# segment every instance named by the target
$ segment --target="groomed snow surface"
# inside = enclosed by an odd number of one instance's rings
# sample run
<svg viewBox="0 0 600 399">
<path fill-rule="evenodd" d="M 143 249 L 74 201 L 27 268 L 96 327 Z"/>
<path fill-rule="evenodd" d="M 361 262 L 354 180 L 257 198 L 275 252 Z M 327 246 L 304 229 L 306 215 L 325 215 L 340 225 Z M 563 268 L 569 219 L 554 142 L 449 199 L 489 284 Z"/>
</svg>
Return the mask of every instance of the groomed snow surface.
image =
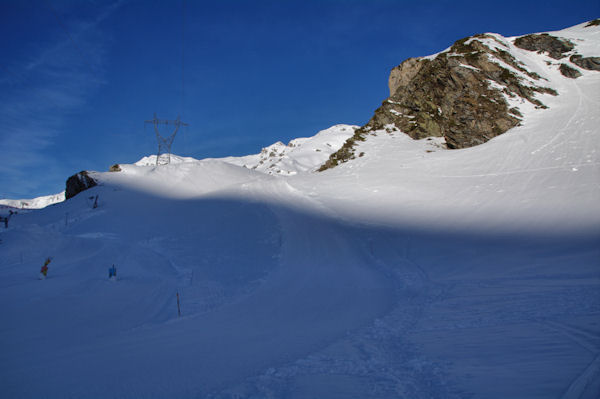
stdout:
<svg viewBox="0 0 600 399">
<path fill-rule="evenodd" d="M 122 165 L 122 172 L 97 174 L 101 184 L 69 200 L 38 211 L 15 215 L 0 235 L 0 397 L 13 398 L 587 398 L 600 397 L 600 72 L 585 71 L 577 80 L 564 78 L 542 55 L 524 52 L 519 57 L 548 81 L 561 95 L 539 97 L 550 109 L 525 111 L 524 124 L 476 148 L 445 151 L 438 139 L 414 141 L 399 131 L 377 131 L 357 148 L 364 156 L 322 173 L 312 173 L 321 158 L 310 160 L 310 146 L 304 146 L 302 166 L 278 152 L 278 169 L 295 173 L 267 173 L 243 164 L 251 159 L 198 160 L 179 158 L 169 166 L 153 167 L 151 157 L 134 165 Z M 46 280 L 37 279 L 45 258 L 53 257 Z M 108 280 L 108 267 L 117 267 L 117 281 Z M 329 132 L 338 140 L 341 126 Z M 324 133 L 316 145 L 329 142 Z M 178 317 L 177 292 L 182 315 Z"/>
</svg>

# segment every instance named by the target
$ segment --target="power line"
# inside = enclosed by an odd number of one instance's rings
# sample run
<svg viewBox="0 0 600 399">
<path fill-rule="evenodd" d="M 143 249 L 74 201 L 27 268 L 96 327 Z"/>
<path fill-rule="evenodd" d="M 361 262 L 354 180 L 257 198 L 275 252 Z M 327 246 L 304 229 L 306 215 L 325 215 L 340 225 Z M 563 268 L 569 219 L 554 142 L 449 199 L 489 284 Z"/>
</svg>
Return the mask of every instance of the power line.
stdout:
<svg viewBox="0 0 600 399">
<path fill-rule="evenodd" d="M 185 105 L 185 72 L 184 68 L 185 62 L 185 0 L 182 0 L 182 20 L 181 39 L 182 43 L 181 58 L 181 108 L 180 115 L 184 115 Z M 187 146 L 186 133 L 185 129 L 183 130 L 184 148 L 187 156 L 188 154 L 187 150 Z"/>
<path fill-rule="evenodd" d="M 182 78 L 181 85 L 181 114 L 182 116 L 184 111 L 185 105 L 185 98 L 184 93 L 185 83 L 184 85 L 185 79 L 184 69 L 185 61 L 185 21 L 185 0 L 182 0 L 182 40 L 181 63 L 181 80 Z"/>
</svg>

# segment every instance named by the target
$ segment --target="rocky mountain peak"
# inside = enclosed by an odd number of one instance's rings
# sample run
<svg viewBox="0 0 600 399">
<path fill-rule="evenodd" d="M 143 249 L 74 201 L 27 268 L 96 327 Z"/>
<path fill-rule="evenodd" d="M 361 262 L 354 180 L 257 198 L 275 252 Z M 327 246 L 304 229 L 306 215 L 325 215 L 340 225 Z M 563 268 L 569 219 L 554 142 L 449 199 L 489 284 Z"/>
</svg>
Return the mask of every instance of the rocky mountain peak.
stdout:
<svg viewBox="0 0 600 399">
<path fill-rule="evenodd" d="M 578 68 L 600 70 L 600 57 L 583 57 L 575 52 L 576 46 L 572 41 L 545 33 L 528 35 L 517 38 L 512 42 L 500 35 L 487 33 L 459 39 L 447 50 L 436 55 L 422 58 L 410 58 L 392 69 L 389 78 L 390 95 L 375 112 L 372 118 L 349 139 L 339 151 L 331 155 L 329 159 L 319 170 L 324 170 L 353 158 L 356 143 L 367 138 L 370 132 L 381 130 L 399 130 L 415 139 L 430 137 L 443 137 L 449 149 L 467 148 L 481 144 L 520 124 L 523 116 L 516 103 L 528 103 L 539 109 L 548 108 L 539 98 L 540 94 L 558 95 L 548 80 L 542 77 L 520 59 L 520 49 L 536 52 L 556 60 L 571 57 L 557 69 L 567 78 L 576 78 L 582 75 Z M 547 65 L 551 67 L 553 63 L 548 61 Z"/>
</svg>

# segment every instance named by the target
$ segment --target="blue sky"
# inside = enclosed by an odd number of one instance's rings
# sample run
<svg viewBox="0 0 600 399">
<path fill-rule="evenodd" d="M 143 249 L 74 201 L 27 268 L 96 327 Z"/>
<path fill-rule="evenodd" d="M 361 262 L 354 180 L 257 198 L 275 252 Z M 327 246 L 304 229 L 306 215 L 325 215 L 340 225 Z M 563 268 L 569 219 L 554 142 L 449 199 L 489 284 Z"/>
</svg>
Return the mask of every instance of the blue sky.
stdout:
<svg viewBox="0 0 600 399">
<path fill-rule="evenodd" d="M 423 56 L 443 50 L 462 37 L 484 32 L 494 32 L 509 36 L 560 29 L 600 17 L 600 1 L 389 1 L 370 0 L 304 1 L 83 0 L 0 0 L 0 109 L 2 161 L 0 165 L 0 198 L 28 198 L 60 192 L 68 176 L 83 169 L 105 171 L 113 163 L 130 163 L 157 151 L 153 127 L 143 125 L 156 112 L 159 118 L 174 119 L 179 115 L 190 125 L 176 136 L 172 153 L 199 158 L 256 153 L 273 142 L 308 136 L 337 123 L 363 125 L 388 94 L 387 80 L 390 69 L 409 57 Z"/>
</svg>

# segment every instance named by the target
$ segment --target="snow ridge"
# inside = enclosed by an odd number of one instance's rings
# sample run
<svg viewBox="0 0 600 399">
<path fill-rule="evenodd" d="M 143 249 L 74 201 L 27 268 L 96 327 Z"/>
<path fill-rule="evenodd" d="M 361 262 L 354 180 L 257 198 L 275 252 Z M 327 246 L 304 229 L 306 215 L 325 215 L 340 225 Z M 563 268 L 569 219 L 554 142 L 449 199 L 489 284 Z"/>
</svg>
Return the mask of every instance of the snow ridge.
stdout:
<svg viewBox="0 0 600 399">
<path fill-rule="evenodd" d="M 39 197 L 31 199 L 22 199 L 18 200 L 8 199 L 0 199 L 0 205 L 6 206 L 19 209 L 41 209 L 54 204 L 59 203 L 65 200 L 65 192 L 63 192 L 56 194 Z"/>
</svg>

